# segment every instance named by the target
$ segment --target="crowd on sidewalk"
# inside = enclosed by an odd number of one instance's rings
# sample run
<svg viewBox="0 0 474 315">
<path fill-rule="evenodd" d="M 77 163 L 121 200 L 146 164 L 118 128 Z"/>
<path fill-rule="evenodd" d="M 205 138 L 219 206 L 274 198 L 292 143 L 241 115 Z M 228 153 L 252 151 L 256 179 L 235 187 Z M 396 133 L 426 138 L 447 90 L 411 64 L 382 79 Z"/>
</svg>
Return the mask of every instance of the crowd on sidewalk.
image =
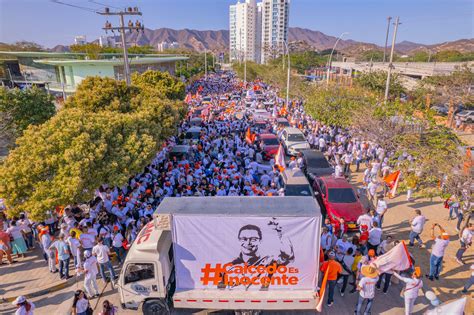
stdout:
<svg viewBox="0 0 474 315">
<path fill-rule="evenodd" d="M 114 187 L 104 184 L 95 191 L 93 199 L 86 204 L 75 204 L 51 210 L 43 222 L 31 222 L 25 213 L 16 218 L 0 217 L 0 264 L 5 256 L 8 263 L 14 263 L 13 256 L 22 257 L 34 246 L 41 246 L 50 272 L 57 273 L 61 279 L 69 279 L 71 266 L 77 275 L 84 274 L 84 291 L 77 293 L 75 300 L 79 314 L 87 309 L 87 300 L 98 295 L 97 275 L 107 282 L 107 272 L 111 280 L 117 277 L 110 257 L 115 255 L 118 265 L 123 263 L 129 247 L 143 226 L 151 220 L 155 209 L 165 197 L 204 196 L 285 196 L 279 179 L 280 171 L 272 157 L 265 163 L 263 144 L 247 138 L 250 131 L 257 134 L 263 131 L 246 116 L 235 115 L 246 107 L 245 100 L 232 100 L 232 94 L 252 96 L 258 90 L 268 102 L 261 102 L 253 98 L 251 106 L 264 108 L 274 117 L 285 117 L 291 125 L 302 131 L 311 147 L 322 151 L 335 169 L 335 176 L 350 176 L 351 168 L 358 172 L 365 166 L 363 175 L 364 188 L 370 203 L 366 213 L 357 219 L 359 230 L 349 236 L 348 227 L 343 220 L 333 225 L 328 218 L 322 226 L 321 248 L 324 259 L 320 267 L 322 272 L 328 272 L 328 307 L 334 303 L 334 292 L 340 281 L 340 295 L 358 292 L 359 298 L 355 310 L 356 314 L 370 313 L 376 288 L 387 294 L 393 277 L 407 284 L 404 292 L 407 315 L 412 311 L 418 291 L 423 286 L 422 269 L 426 269 L 428 280 L 433 281 L 439 278 L 445 251 L 450 237 L 439 224 L 432 226 L 434 243 L 429 266 L 413 267 L 403 271 L 388 271 L 381 274 L 371 263 L 390 250 L 401 241 L 383 231 L 383 216 L 390 210 L 386 198 L 388 190 L 382 179 L 397 168 L 391 161 L 395 153 L 387 151 L 375 143 L 354 137 L 351 130 L 324 125 L 305 113 L 302 99 L 286 104 L 277 95 L 279 91 L 259 81 L 246 85 L 233 76 L 213 74 L 188 86 L 187 93 L 194 96 L 188 100 L 189 114 L 179 127 L 177 135 L 169 138 L 155 158 L 141 173 L 131 177 L 122 187 Z M 416 239 L 421 247 L 425 245 L 420 236 L 427 222 L 420 210 L 416 210 L 412 220 L 408 246 L 414 246 Z M 471 223 L 461 231 L 461 246 L 456 256 L 461 265 L 463 254 L 472 242 L 473 227 Z M 450 217 L 455 214 L 461 225 L 463 210 L 460 205 L 462 197 L 453 197 L 447 203 Z M 187 133 L 193 125 L 190 121 L 197 109 L 201 112 L 200 132 L 196 138 L 188 138 Z M 176 144 L 188 144 L 190 152 L 180 157 L 169 155 Z M 266 131 L 280 136 L 281 126 L 274 122 L 268 124 Z M 303 162 L 300 155 L 290 161 L 288 168 L 301 168 Z M 398 162 L 415 159 L 405 153 L 398 158 Z M 414 184 L 409 187 L 407 199 L 411 201 Z M 203 96 L 210 97 L 205 107 L 202 102 Z M 439 235 L 435 235 L 435 229 L 439 229 Z M 469 282 L 464 289 L 469 289 Z"/>
</svg>

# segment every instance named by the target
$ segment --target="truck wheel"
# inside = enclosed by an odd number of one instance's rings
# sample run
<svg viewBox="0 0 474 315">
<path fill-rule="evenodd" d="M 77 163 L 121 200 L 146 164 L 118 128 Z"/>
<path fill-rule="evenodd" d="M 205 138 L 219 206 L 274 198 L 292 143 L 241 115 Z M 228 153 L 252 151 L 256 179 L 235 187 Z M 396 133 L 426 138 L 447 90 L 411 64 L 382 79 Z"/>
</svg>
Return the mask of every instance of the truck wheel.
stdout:
<svg viewBox="0 0 474 315">
<path fill-rule="evenodd" d="M 143 303 L 142 310 L 143 314 L 146 315 L 165 315 L 170 314 L 170 312 L 168 306 L 165 301 L 159 299 L 157 300 L 149 300 Z"/>
</svg>

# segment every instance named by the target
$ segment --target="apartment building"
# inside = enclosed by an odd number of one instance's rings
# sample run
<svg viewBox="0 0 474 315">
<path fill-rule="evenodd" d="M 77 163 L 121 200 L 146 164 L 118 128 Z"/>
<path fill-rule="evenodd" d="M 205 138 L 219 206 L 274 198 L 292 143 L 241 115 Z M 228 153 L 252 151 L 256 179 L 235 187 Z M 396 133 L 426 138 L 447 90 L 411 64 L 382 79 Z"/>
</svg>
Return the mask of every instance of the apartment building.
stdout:
<svg viewBox="0 0 474 315">
<path fill-rule="evenodd" d="M 230 49 L 230 55 L 231 61 L 242 61 L 246 60 L 250 61 L 259 62 L 257 59 L 258 54 L 257 53 L 257 32 L 258 28 L 257 23 L 257 5 L 256 0 L 246 0 L 244 3 L 239 1 L 236 5 L 231 5 L 229 9 Z"/>
</svg>

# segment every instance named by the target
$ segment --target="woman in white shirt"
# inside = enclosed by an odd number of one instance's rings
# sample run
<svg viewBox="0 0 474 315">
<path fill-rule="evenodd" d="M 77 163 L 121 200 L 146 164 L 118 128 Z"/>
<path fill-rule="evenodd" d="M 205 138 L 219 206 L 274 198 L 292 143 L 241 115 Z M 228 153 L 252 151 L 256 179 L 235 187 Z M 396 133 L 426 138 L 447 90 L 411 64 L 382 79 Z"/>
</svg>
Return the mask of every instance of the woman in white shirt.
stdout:
<svg viewBox="0 0 474 315">
<path fill-rule="evenodd" d="M 396 272 L 393 273 L 393 275 L 405 283 L 405 288 L 402 290 L 405 302 L 405 314 L 407 315 L 412 313 L 415 302 L 417 297 L 418 297 L 419 291 L 423 287 L 423 283 L 421 279 L 421 271 L 420 267 L 415 267 L 415 271 L 413 273 L 412 278 L 402 277 Z"/>
<path fill-rule="evenodd" d="M 75 293 L 72 307 L 71 314 L 76 315 L 86 315 L 90 312 L 87 311 L 90 306 L 87 297 L 84 292 L 85 291 L 79 290 L 78 289 Z"/>
<path fill-rule="evenodd" d="M 14 239 L 11 242 L 12 254 L 17 254 L 19 258 L 20 256 L 24 258 L 27 251 L 27 246 L 23 236 L 23 233 L 21 227 L 17 226 L 17 222 L 16 221 L 12 221 L 10 226 L 7 230 L 6 232 L 10 234 L 10 236 Z"/>
</svg>

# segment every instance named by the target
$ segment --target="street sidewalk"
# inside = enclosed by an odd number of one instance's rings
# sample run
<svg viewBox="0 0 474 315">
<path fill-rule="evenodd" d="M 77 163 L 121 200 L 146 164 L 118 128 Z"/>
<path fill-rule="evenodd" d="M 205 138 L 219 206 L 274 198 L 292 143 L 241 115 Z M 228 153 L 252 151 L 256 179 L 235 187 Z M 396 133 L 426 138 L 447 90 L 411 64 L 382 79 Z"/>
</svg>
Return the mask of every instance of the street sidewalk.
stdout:
<svg viewBox="0 0 474 315">
<path fill-rule="evenodd" d="M 82 277 L 76 279 L 74 270 L 71 262 L 70 273 L 73 277 L 67 280 L 61 280 L 58 273 L 50 273 L 47 264 L 42 255 L 42 250 L 37 246 L 34 250 L 27 253 L 25 258 L 14 258 L 17 262 L 11 265 L 6 264 L 0 265 L 0 303 L 12 302 L 18 295 L 23 295 L 29 298 L 48 294 L 62 289 L 75 283 L 75 281 L 81 281 Z"/>
</svg>

